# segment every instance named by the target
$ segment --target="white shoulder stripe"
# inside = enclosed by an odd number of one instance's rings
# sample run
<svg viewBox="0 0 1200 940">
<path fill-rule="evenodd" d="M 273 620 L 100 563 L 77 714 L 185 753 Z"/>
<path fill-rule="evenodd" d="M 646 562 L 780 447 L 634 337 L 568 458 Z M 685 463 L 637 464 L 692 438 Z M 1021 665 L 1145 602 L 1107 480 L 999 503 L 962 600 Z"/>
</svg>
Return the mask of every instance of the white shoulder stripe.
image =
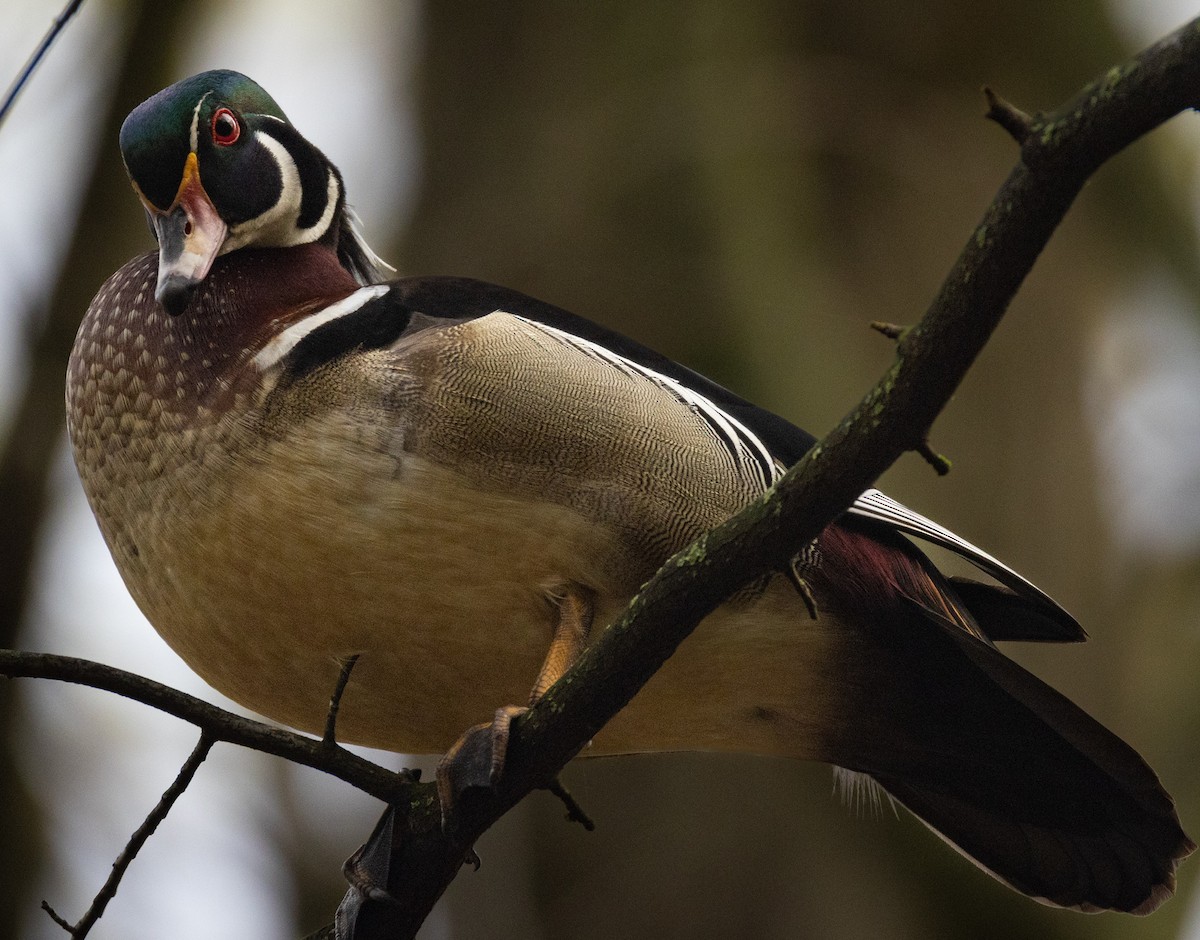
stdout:
<svg viewBox="0 0 1200 940">
<path fill-rule="evenodd" d="M 375 285 L 361 288 L 339 301 L 307 316 L 288 327 L 269 341 L 255 356 L 254 363 L 260 371 L 266 371 L 277 364 L 290 353 L 295 346 L 320 326 L 357 311 L 368 302 L 381 296 L 390 290 L 389 285 Z"/>
<path fill-rule="evenodd" d="M 765 491 L 781 476 L 784 468 L 759 438 L 744 425 L 705 396 L 677 380 L 620 355 L 596 343 L 563 330 L 513 314 L 509 314 L 611 364 L 627 374 L 641 376 L 668 390 L 702 417 L 739 463 L 753 467 Z"/>
</svg>

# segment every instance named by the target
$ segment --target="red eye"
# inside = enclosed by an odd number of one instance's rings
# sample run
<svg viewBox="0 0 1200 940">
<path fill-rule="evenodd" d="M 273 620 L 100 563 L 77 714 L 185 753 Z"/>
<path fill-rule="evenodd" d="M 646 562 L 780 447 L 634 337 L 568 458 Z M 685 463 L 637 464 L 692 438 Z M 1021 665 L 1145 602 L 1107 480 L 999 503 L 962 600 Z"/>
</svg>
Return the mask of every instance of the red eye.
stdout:
<svg viewBox="0 0 1200 940">
<path fill-rule="evenodd" d="M 226 146 L 231 145 L 237 141 L 240 135 L 240 124 L 232 111 L 227 108 L 220 108 L 214 113 L 211 126 L 213 141 L 219 145 Z"/>
</svg>

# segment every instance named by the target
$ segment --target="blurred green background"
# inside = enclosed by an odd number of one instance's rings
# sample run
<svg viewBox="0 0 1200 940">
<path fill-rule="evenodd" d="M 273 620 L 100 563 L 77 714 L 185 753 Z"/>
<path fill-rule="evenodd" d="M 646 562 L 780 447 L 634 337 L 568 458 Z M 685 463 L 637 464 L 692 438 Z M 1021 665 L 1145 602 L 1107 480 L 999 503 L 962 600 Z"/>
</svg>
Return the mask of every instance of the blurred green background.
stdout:
<svg viewBox="0 0 1200 940">
<path fill-rule="evenodd" d="M 128 109 L 166 84 L 204 68 L 236 67 L 263 83 L 299 127 L 339 164 L 372 244 L 403 273 L 461 273 L 513 286 L 638 337 L 822 435 L 888 366 L 893 348 L 865 324 L 916 320 L 1017 155 L 1010 139 L 982 117 L 984 83 L 1027 110 L 1056 107 L 1100 71 L 1193 14 L 1185 6 L 1124 0 L 925 2 L 468 3 L 90 0 L 0 134 L 0 506 L 0 623 L 4 645 L 93 656 L 220 698 L 186 674 L 125 597 L 80 495 L 64 446 L 61 382 L 69 344 L 87 302 L 106 276 L 152 242 L 120 165 L 115 132 Z M 889 492 L 997 554 L 1061 600 L 1092 634 L 1086 647 L 1007 649 L 1141 749 L 1177 799 L 1185 828 L 1200 833 L 1200 279 L 1195 230 L 1198 123 L 1178 120 L 1107 165 L 1085 191 L 932 436 L 956 468 L 939 480 L 918 457 L 906 457 L 881 483 Z M 567 824 L 552 797 L 531 798 L 481 841 L 482 871 L 457 878 L 423 937 L 1200 938 L 1199 861 L 1183 865 L 1179 897 L 1149 919 L 1064 913 L 1037 905 L 984 876 L 903 813 L 861 816 L 834 796 L 828 768 L 766 759 L 681 755 L 575 763 L 564 779 L 600 826 L 593 835 Z M 98 937 L 298 937 L 329 920 L 343 889 L 338 865 L 367 834 L 378 806 L 317 775 L 221 746 L 127 878 Z M 97 693 L 26 681 L 0 685 L 0 938 L 62 936 L 37 907 L 43 896 L 72 920 L 86 907 L 127 836 L 172 778 L 195 738 L 189 728 Z M 15 74 L 59 4 L 13 0 L 0 13 L 3 74 Z"/>
</svg>

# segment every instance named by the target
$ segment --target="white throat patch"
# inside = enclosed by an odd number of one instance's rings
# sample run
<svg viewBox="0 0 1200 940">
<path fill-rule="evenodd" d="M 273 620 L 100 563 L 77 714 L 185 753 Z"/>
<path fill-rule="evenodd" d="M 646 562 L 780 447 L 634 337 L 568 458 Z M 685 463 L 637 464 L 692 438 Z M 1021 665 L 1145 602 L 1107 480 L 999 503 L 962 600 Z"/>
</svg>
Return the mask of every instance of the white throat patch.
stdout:
<svg viewBox="0 0 1200 940">
<path fill-rule="evenodd" d="M 257 216 L 231 227 L 221 253 L 225 254 L 252 243 L 261 247 L 287 247 L 312 243 L 324 236 L 333 222 L 341 190 L 336 174 L 330 168 L 327 172 L 326 203 L 321 217 L 311 226 L 301 227 L 299 223 L 303 193 L 299 171 L 294 160 L 284 145 L 264 131 L 255 131 L 255 141 L 272 157 L 280 173 L 281 189 L 279 197 L 275 204 Z"/>
</svg>

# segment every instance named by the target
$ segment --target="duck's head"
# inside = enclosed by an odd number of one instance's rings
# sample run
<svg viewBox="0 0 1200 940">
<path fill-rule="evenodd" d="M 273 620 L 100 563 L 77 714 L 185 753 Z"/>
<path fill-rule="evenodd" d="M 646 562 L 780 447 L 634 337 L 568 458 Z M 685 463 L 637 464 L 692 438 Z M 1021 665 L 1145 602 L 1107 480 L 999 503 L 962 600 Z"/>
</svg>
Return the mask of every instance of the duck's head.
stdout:
<svg viewBox="0 0 1200 940">
<path fill-rule="evenodd" d="M 220 70 L 201 73 L 172 85 L 142 103 L 127 117 L 120 131 L 120 145 L 126 168 L 159 243 L 159 266 L 155 297 L 170 314 L 180 314 L 219 256 L 244 248 L 282 248 L 319 243 L 335 250 L 342 265 L 362 284 L 380 279 L 381 263 L 357 234 L 348 211 L 340 173 L 319 150 L 299 134 L 270 95 L 251 79 L 234 71 Z"/>
</svg>

